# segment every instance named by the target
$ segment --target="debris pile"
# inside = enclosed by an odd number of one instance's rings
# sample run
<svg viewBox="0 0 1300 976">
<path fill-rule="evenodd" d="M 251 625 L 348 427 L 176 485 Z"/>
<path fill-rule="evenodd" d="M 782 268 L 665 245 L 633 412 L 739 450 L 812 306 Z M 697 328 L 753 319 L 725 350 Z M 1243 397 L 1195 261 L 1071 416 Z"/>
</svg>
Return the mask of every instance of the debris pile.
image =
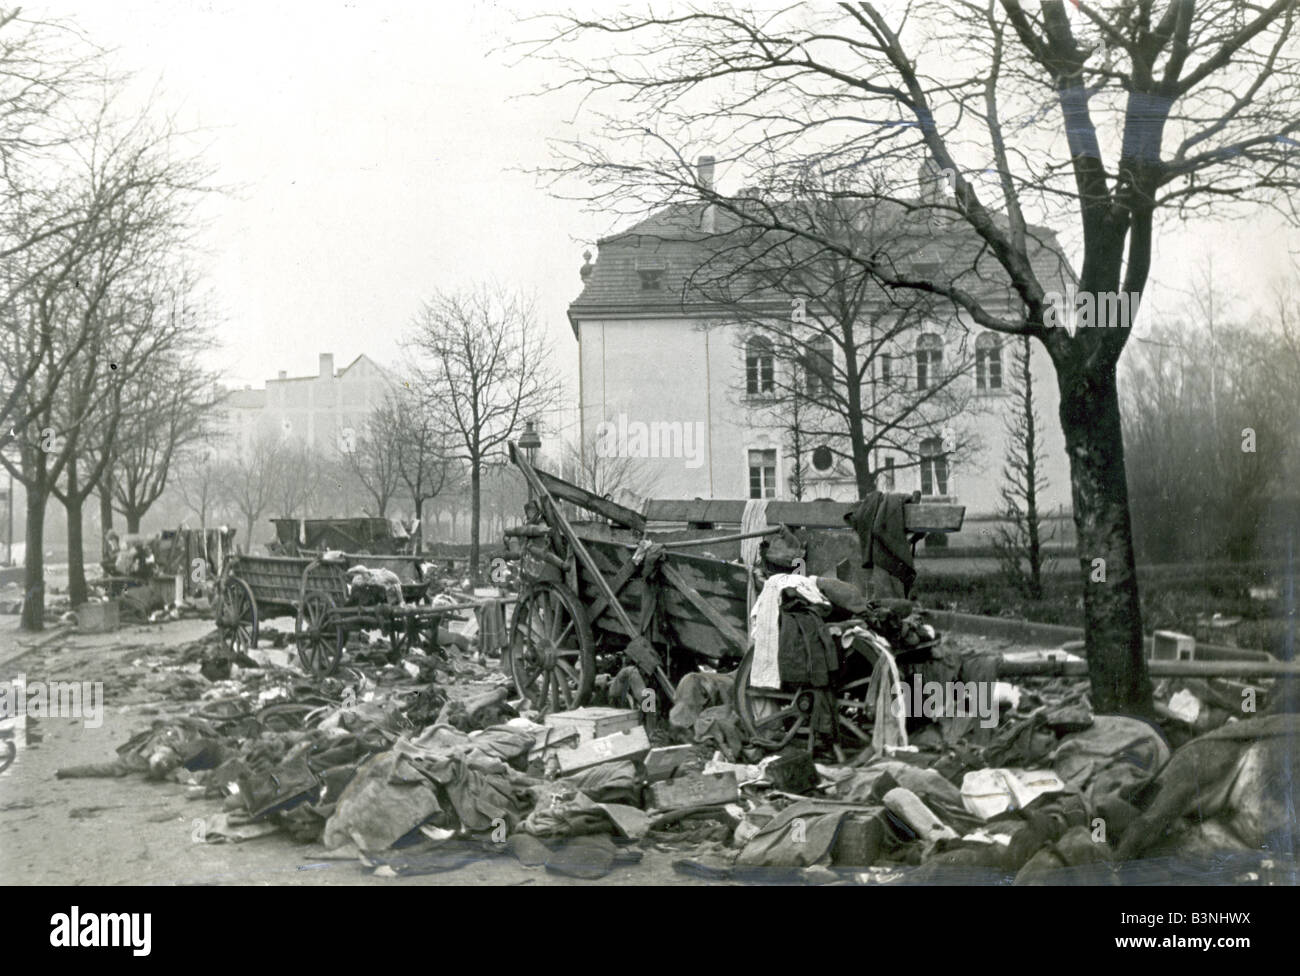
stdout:
<svg viewBox="0 0 1300 976">
<path fill-rule="evenodd" d="M 1084 679 L 1046 676 L 999 683 L 991 657 L 897 617 L 890 635 L 927 648 L 920 661 L 900 664 L 890 699 L 867 695 L 869 728 L 883 722 L 901 728 L 903 741 L 867 736 L 853 755 L 831 748 L 815 722 L 780 748 L 754 736 L 737 712 L 736 676 L 700 670 L 682 678 L 665 722 L 654 709 L 619 708 L 628 691 L 617 675 L 598 686 L 605 703 L 541 716 L 466 639 L 433 654 L 418 646 L 397 655 L 381 636 L 354 650 L 339 675 L 318 680 L 302 674 L 282 635 L 263 630 L 267 648 L 229 659 L 211 640 L 178 648 L 164 668 L 139 660 L 142 689 L 180 707 L 121 744 L 112 762 L 59 770 L 59 777 L 136 775 L 186 784 L 192 799 L 220 805 L 203 819 L 202 838 L 210 843 L 243 841 L 278 832 L 351 858 L 383 877 L 442 872 L 497 856 L 571 877 L 596 879 L 652 850 L 669 853 L 676 872 L 711 880 L 902 883 L 1119 883 L 1127 862 L 1168 871 L 1171 858 L 1214 857 L 1225 881 L 1253 877 L 1296 854 L 1290 744 L 1299 730 L 1297 716 L 1229 714 L 1241 689 L 1228 679 L 1170 679 L 1159 684 L 1157 719 L 1092 714 Z M 873 714 L 879 701 L 891 708 L 926 683 L 987 681 L 995 720 L 978 708 Z M 1254 689 L 1267 701 L 1267 682 Z"/>
</svg>

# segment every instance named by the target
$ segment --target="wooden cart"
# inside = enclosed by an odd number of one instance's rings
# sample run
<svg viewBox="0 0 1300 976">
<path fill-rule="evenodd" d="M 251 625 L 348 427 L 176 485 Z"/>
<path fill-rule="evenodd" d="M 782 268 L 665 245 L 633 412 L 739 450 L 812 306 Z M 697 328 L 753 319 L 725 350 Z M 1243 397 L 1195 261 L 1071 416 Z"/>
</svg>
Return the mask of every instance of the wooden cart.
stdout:
<svg viewBox="0 0 1300 976">
<path fill-rule="evenodd" d="M 723 557 L 747 538 L 781 532 L 783 525 L 748 534 L 716 528 L 719 523 L 740 523 L 744 501 L 650 502 L 645 509 L 664 513 L 657 527 L 647 516 L 533 468 L 511 444 L 510 455 L 531 489 L 526 524 L 505 532 L 519 565 L 520 593 L 511 629 L 509 666 L 520 694 L 541 711 L 568 710 L 588 703 L 598 673 L 613 674 L 630 662 L 671 703 L 681 676 L 700 667 L 737 672 L 738 712 L 756 740 L 785 745 L 802 732 L 812 743 L 811 723 L 825 703 L 861 737 L 866 715 L 865 696 L 869 675 L 847 675 L 848 688 L 749 690 L 748 568 Z M 846 503 L 772 503 L 767 513 L 806 530 L 808 575 L 842 575 L 857 550 L 857 539 L 845 524 Z M 911 505 L 904 508 L 905 524 L 911 532 L 947 532 L 959 530 L 965 509 L 955 505 Z M 594 521 L 569 520 L 563 511 L 566 504 L 596 517 Z M 665 522 L 687 525 L 674 531 Z"/>
<path fill-rule="evenodd" d="M 261 621 L 278 616 L 294 616 L 296 646 L 303 668 L 319 676 L 331 674 L 338 668 L 350 633 L 359 629 L 380 629 L 389 640 L 395 654 L 399 654 L 424 633 L 431 635 L 436 647 L 437 629 L 443 617 L 474 604 L 430 605 L 418 559 L 407 557 L 344 554 L 341 558 L 327 560 L 318 554 L 294 557 L 236 555 L 229 559 L 218 581 L 213 613 L 224 644 L 230 651 L 256 649 Z M 396 606 L 380 603 L 365 605 L 349 604 L 347 569 L 358 564 L 393 570 L 401 581 L 406 605 Z"/>
</svg>

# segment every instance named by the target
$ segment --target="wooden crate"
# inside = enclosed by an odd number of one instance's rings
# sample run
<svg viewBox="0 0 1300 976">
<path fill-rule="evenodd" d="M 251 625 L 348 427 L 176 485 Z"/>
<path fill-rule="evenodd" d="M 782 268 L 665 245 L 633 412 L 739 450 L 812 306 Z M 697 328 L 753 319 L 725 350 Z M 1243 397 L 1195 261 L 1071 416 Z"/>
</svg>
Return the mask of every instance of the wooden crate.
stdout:
<svg viewBox="0 0 1300 976">
<path fill-rule="evenodd" d="M 116 598 L 100 602 L 88 602 L 76 608 L 78 632 L 86 633 L 99 633 L 115 631 L 120 627 L 120 604 Z"/>
<path fill-rule="evenodd" d="M 591 740 L 572 749 L 561 749 L 556 754 L 562 773 L 572 773 L 608 762 L 623 760 L 634 760 L 644 757 L 650 750 L 649 738 L 640 726 L 632 730 Z"/>
<path fill-rule="evenodd" d="M 700 805 L 724 804 L 736 801 L 739 797 L 738 782 L 735 773 L 730 771 L 716 774 L 693 774 L 653 784 L 649 787 L 653 808 L 668 810 Z"/>
<path fill-rule="evenodd" d="M 558 729 L 575 728 L 578 732 L 580 744 L 610 735 L 634 729 L 641 725 L 641 714 L 638 710 L 601 707 L 586 707 L 569 711 L 553 713 L 546 716 L 543 723 Z"/>
<path fill-rule="evenodd" d="M 647 781 L 653 783 L 670 778 L 681 764 L 690 758 L 693 752 L 693 747 L 688 744 L 653 748 L 645 758 L 644 763 Z"/>
<path fill-rule="evenodd" d="M 1150 660 L 1159 661 L 1186 661 L 1195 660 L 1196 642 L 1195 638 L 1189 635 L 1167 630 L 1159 630 L 1154 633 L 1151 643 Z"/>
</svg>

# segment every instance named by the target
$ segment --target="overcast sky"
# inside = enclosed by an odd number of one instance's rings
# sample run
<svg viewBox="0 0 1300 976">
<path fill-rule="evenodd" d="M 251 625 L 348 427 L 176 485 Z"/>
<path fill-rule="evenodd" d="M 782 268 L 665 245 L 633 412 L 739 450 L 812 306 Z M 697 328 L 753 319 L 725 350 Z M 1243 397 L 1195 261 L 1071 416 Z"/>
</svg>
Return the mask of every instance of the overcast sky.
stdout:
<svg viewBox="0 0 1300 976">
<path fill-rule="evenodd" d="M 48 12 L 72 18 L 99 44 L 116 49 L 118 63 L 158 90 L 158 101 L 183 124 L 202 127 L 205 157 L 234 192 L 211 202 L 204 236 L 211 284 L 225 313 L 223 366 L 231 383 L 257 385 L 283 368 L 293 375 L 314 374 L 319 352 L 333 352 L 340 367 L 362 352 L 388 364 L 398 359 L 397 339 L 424 297 L 433 290 L 493 277 L 535 293 L 562 369 L 572 378 L 577 351 L 564 311 L 579 290 L 582 243 L 609 231 L 609 224 L 545 193 L 530 174 L 513 171 L 547 162 L 546 138 L 573 136 L 571 102 L 512 98 L 539 88 L 541 65 L 510 66 L 514 58 L 490 53 L 518 34 L 516 6 L 479 2 L 455 4 L 393 0 L 216 2 L 99 0 L 48 5 Z M 1158 235 L 1152 285 L 1143 314 L 1176 311 L 1188 272 L 1208 257 L 1248 299 L 1289 271 L 1288 250 L 1300 251 L 1300 238 L 1266 215 L 1257 220 Z"/>
</svg>

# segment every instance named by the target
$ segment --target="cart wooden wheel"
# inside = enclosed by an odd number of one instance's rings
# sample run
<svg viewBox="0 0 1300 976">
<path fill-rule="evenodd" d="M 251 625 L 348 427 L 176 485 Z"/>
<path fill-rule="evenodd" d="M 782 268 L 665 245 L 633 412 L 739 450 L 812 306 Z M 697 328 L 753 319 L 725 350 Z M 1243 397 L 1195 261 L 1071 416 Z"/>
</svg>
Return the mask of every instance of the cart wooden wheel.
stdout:
<svg viewBox="0 0 1300 976">
<path fill-rule="evenodd" d="M 595 681 L 594 643 L 584 607 L 570 589 L 560 584 L 545 582 L 532 587 L 516 607 L 511 631 L 510 666 L 518 691 L 535 708 L 543 713 L 566 710 L 583 706 L 589 700 Z"/>
<path fill-rule="evenodd" d="M 413 643 L 418 637 L 418 629 L 414 628 L 409 618 L 405 616 L 398 616 L 385 626 L 384 633 L 390 644 L 390 658 L 395 661 L 410 651 Z"/>
<path fill-rule="evenodd" d="M 873 713 L 865 699 L 871 675 L 856 678 L 835 688 L 816 688 L 783 684 L 780 690 L 751 687 L 750 683 L 753 655 L 752 648 L 744 657 L 736 673 L 735 687 L 737 712 L 746 731 L 756 743 L 770 749 L 781 749 L 793 743 L 806 746 L 810 752 L 827 743 L 839 761 L 846 761 L 845 750 L 859 751 L 871 744 Z"/>
<path fill-rule="evenodd" d="M 251 589 L 243 580 L 231 577 L 221 582 L 214 614 L 219 635 L 225 648 L 232 653 L 242 653 L 257 646 L 259 617 L 256 602 Z"/>
<path fill-rule="evenodd" d="M 332 623 L 329 619 L 335 607 L 335 601 L 327 594 L 317 591 L 306 594 L 300 607 L 295 623 L 295 640 L 300 660 L 304 669 L 318 677 L 330 675 L 337 669 L 346 641 L 346 629 L 340 625 Z"/>
</svg>

